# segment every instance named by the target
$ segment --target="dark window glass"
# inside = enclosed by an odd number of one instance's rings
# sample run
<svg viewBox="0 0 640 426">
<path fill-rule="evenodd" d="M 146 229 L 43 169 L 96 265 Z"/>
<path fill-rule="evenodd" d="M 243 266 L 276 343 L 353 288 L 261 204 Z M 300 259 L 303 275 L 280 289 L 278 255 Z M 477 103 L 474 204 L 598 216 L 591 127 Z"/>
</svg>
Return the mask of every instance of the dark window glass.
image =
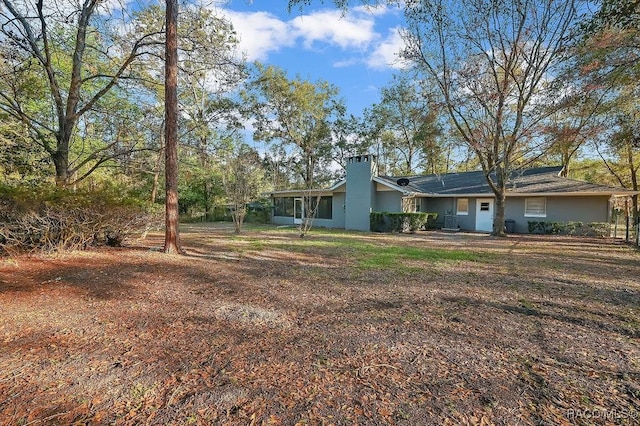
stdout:
<svg viewBox="0 0 640 426">
<path fill-rule="evenodd" d="M 316 217 L 320 219 L 332 219 L 332 196 L 324 196 L 320 197 L 316 214 Z"/>
<path fill-rule="evenodd" d="M 292 197 L 275 197 L 274 200 L 274 216 L 293 217 L 294 202 Z"/>
</svg>

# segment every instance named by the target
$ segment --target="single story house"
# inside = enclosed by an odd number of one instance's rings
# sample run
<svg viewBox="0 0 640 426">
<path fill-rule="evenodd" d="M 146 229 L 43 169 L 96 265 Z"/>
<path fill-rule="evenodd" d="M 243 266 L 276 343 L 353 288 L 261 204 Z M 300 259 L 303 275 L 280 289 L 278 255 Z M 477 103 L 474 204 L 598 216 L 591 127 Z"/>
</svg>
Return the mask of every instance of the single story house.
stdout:
<svg viewBox="0 0 640 426">
<path fill-rule="evenodd" d="M 319 202 L 313 226 L 370 231 L 370 212 L 429 212 L 438 213 L 440 227 L 471 231 L 492 232 L 495 213 L 495 198 L 485 179 L 483 172 L 477 171 L 431 175 L 390 177 L 377 175 L 376 157 L 372 154 L 349 157 L 346 168 L 346 177 L 329 188 L 309 191 L 292 190 L 271 192 L 270 196 L 273 202 L 272 223 L 284 225 L 301 223 L 304 213 L 303 196 L 319 197 Z M 507 184 L 505 219 L 512 221 L 514 233 L 528 233 L 528 221 L 577 222 L 610 222 L 613 198 L 633 195 L 637 192 L 560 177 L 561 167 L 540 167 L 513 172 Z"/>
</svg>

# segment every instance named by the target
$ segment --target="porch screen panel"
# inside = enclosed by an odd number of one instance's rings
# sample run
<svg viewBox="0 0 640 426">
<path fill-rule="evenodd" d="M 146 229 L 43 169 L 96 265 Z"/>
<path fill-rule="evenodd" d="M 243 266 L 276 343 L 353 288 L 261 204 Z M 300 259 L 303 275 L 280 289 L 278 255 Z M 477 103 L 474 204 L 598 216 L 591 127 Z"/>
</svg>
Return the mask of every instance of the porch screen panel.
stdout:
<svg viewBox="0 0 640 426">
<path fill-rule="evenodd" d="M 294 201 L 293 197 L 275 197 L 274 200 L 274 216 L 293 217 Z"/>
<path fill-rule="evenodd" d="M 317 218 L 322 219 L 332 219 L 332 196 L 322 196 L 319 200 L 316 215 Z"/>
</svg>

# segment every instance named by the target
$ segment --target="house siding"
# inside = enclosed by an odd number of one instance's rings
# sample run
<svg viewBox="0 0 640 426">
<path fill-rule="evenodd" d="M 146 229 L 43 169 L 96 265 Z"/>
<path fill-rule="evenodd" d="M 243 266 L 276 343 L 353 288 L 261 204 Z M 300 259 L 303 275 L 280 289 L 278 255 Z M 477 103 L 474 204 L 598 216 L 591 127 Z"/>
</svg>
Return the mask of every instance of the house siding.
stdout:
<svg viewBox="0 0 640 426">
<path fill-rule="evenodd" d="M 586 223 L 597 222 L 609 222 L 609 195 L 598 196 L 582 197 L 578 196 L 568 197 L 546 197 L 546 217 L 525 217 L 525 199 L 530 197 L 508 197 L 505 209 L 505 218 L 510 219 L 515 221 L 514 233 L 528 233 L 528 221 L 566 222 L 577 221 Z"/>
<path fill-rule="evenodd" d="M 332 219 L 330 224 L 325 225 L 326 227 L 335 228 L 345 228 L 345 213 L 346 209 L 345 200 L 345 195 L 344 191 L 339 193 L 334 193 L 332 203 Z"/>
<path fill-rule="evenodd" d="M 327 228 L 339 228 L 339 226 L 336 226 L 334 220 L 332 219 L 322 219 L 314 218 L 312 225 L 312 227 Z"/>
<path fill-rule="evenodd" d="M 313 222 L 313 226 L 329 228 L 336 228 L 345 229 L 345 192 L 337 192 L 332 195 L 332 218 L 328 219 L 314 218 Z M 275 216 L 272 209 L 271 218 L 271 223 L 280 226 L 295 225 L 293 216 Z M 296 199 L 300 197 L 292 197 Z"/>
<path fill-rule="evenodd" d="M 452 215 L 456 216 L 458 227 L 462 230 L 471 231 L 475 231 L 476 199 L 474 198 L 462 197 L 460 198 L 467 198 L 469 203 L 468 206 L 468 215 L 456 215 L 456 198 L 437 198 L 427 199 L 426 202 L 425 212 L 433 212 L 438 213 L 438 217 L 436 221 L 436 227 L 441 228 L 445 226 L 445 215 Z"/>
<path fill-rule="evenodd" d="M 445 215 L 450 214 L 455 214 L 454 207 L 453 198 L 425 198 L 424 201 L 424 212 L 437 213 L 438 215 L 435 224 L 435 228 L 440 228 L 444 227 L 444 219 Z"/>
<path fill-rule="evenodd" d="M 443 176 L 425 176 L 409 177 L 412 181 L 408 188 L 398 187 L 395 178 L 377 176 L 377 163 L 375 155 L 359 155 L 348 159 L 346 167 L 346 179 L 321 193 L 332 196 L 332 219 L 315 219 L 314 226 L 366 231 L 370 231 L 370 212 L 402 212 L 403 192 L 409 189 L 420 197 L 420 211 L 438 213 L 435 228 L 445 227 L 445 215 L 455 216 L 458 229 L 469 231 L 476 230 L 478 199 L 495 198 L 487 189 L 487 185 L 479 172 L 468 172 Z M 598 222 L 608 222 L 610 218 L 610 197 L 629 195 L 628 191 L 618 191 L 613 188 L 559 178 L 555 169 L 547 167 L 523 172 L 515 178 L 519 183 L 517 194 L 506 196 L 505 219 L 515 221 L 514 233 L 527 233 L 530 221 L 564 222 L 577 221 L 585 223 Z M 544 217 L 525 217 L 525 199 L 541 197 L 545 199 L 545 205 L 529 203 L 533 211 L 546 212 Z M 457 215 L 456 200 L 465 197 L 468 201 L 468 214 Z M 272 216 L 272 222 L 278 225 L 293 225 L 294 217 Z M 290 196 L 300 196 L 297 191 L 279 191 Z M 482 215 L 482 228 L 490 222 L 490 218 Z M 278 211 L 285 211 L 290 214 L 290 206 L 285 208 L 278 204 Z M 276 198 L 281 195 L 271 195 Z M 551 194 L 546 196 L 538 194 Z"/>
<path fill-rule="evenodd" d="M 476 211 L 477 199 L 473 198 L 468 198 L 468 215 L 457 215 L 458 222 L 458 226 L 463 230 L 470 231 L 475 231 L 476 227 Z M 454 215 L 456 211 L 455 200 L 452 200 Z"/>
<path fill-rule="evenodd" d="M 370 231 L 370 213 L 374 206 L 376 195 L 375 186 L 372 180 L 376 167 L 375 157 L 371 155 L 361 155 L 363 156 L 350 157 L 346 166 L 346 175 L 347 177 L 345 203 L 346 207 L 345 216 L 345 228 L 352 230 Z"/>
<path fill-rule="evenodd" d="M 293 225 L 294 223 L 294 219 L 293 217 L 279 216 L 273 216 L 272 214 L 271 223 L 279 226 L 286 225 Z"/>
<path fill-rule="evenodd" d="M 378 192 L 376 199 L 376 202 L 374 207 L 374 211 L 381 212 L 402 212 L 402 194 L 398 192 L 394 191 L 386 191 L 384 192 Z"/>
</svg>

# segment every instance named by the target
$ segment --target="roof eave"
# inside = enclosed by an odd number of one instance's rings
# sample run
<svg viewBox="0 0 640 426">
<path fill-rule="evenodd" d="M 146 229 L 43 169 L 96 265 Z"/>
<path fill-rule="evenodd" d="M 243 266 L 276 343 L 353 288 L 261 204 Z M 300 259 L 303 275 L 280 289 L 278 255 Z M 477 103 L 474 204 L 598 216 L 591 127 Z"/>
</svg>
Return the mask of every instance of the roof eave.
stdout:
<svg viewBox="0 0 640 426">
<path fill-rule="evenodd" d="M 507 192 L 506 196 L 543 196 L 547 197 L 562 196 L 576 197 L 577 196 L 612 196 L 616 197 L 631 196 L 635 195 L 640 194 L 640 191 L 618 191 L 612 190 L 610 191 L 579 191 L 557 192 Z"/>
<path fill-rule="evenodd" d="M 342 179 L 334 184 L 334 185 L 326 189 L 326 191 L 334 191 L 340 187 L 341 186 L 346 184 L 346 179 Z"/>
<path fill-rule="evenodd" d="M 631 196 L 640 194 L 640 191 L 582 191 L 560 192 L 519 192 L 507 191 L 506 197 L 520 197 L 533 196 L 546 197 L 569 196 L 573 197 L 578 196 L 611 196 L 618 197 Z M 416 193 L 417 196 L 437 198 L 480 198 L 495 197 L 495 193 L 490 192 L 486 193 L 458 193 L 454 194 L 432 193 Z"/>
<path fill-rule="evenodd" d="M 410 194 L 416 194 L 416 192 L 407 190 L 406 187 L 402 187 L 398 185 L 392 183 L 384 179 L 375 176 L 371 179 L 375 182 L 383 185 L 394 190 L 402 193 L 407 195 Z"/>
<path fill-rule="evenodd" d="M 298 195 L 302 196 L 309 195 L 332 195 L 333 191 L 326 189 L 319 189 L 303 190 L 297 189 L 299 190 L 289 190 L 273 191 L 264 193 L 269 196 L 288 195 Z"/>
</svg>

